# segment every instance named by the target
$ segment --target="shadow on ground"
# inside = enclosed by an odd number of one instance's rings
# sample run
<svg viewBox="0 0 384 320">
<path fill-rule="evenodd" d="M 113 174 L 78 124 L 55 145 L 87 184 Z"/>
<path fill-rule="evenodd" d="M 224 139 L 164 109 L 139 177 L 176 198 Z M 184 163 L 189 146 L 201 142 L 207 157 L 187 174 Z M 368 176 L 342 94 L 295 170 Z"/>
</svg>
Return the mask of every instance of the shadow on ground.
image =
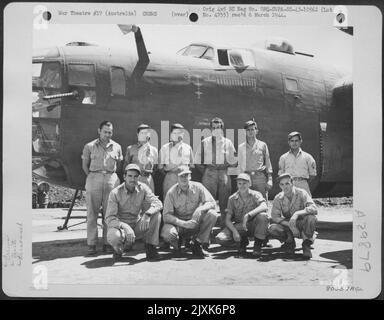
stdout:
<svg viewBox="0 0 384 320">
<path fill-rule="evenodd" d="M 349 250 L 344 250 L 329 252 L 327 252 L 320 254 L 320 257 L 327 259 L 332 260 L 344 266 L 348 269 L 352 269 L 353 265 L 353 256 L 352 249 L 347 249 Z"/>
</svg>

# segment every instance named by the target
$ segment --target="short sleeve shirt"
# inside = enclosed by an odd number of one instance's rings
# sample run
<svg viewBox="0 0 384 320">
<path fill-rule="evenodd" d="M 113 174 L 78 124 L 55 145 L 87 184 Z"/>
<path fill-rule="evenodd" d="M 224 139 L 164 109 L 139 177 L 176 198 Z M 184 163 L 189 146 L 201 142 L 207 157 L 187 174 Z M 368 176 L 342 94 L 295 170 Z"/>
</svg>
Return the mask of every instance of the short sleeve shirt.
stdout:
<svg viewBox="0 0 384 320">
<path fill-rule="evenodd" d="M 314 202 L 311 197 L 304 189 L 293 187 L 293 196 L 291 201 L 282 191 L 274 197 L 271 215 L 273 221 L 278 223 L 282 220 L 286 219 L 290 219 L 293 214 L 297 211 L 305 209 L 309 213 L 313 214 L 317 214 L 317 208 Z"/>
<path fill-rule="evenodd" d="M 111 139 L 106 147 L 103 147 L 99 139 L 97 139 L 88 143 L 84 146 L 82 155 L 82 159 L 89 161 L 89 169 L 91 172 L 96 171 L 102 171 L 115 172 L 117 162 L 123 160 L 122 150 L 120 145 Z"/>
<path fill-rule="evenodd" d="M 261 203 L 265 202 L 265 200 L 261 193 L 257 191 L 249 189 L 248 194 L 245 198 L 240 197 L 239 190 L 229 197 L 228 202 L 228 213 L 232 218 L 236 224 L 237 223 L 242 222 L 244 215 L 253 210 L 257 208 Z"/>
<path fill-rule="evenodd" d="M 253 145 L 251 145 L 246 142 L 239 145 L 239 163 L 241 172 L 252 171 L 265 171 L 269 174 L 272 174 L 272 167 L 270 159 L 269 151 L 266 143 L 257 139 Z"/>
<path fill-rule="evenodd" d="M 310 154 L 305 152 L 300 149 L 296 156 L 290 151 L 284 154 L 280 157 L 279 164 L 279 170 L 278 174 L 288 173 L 292 175 L 292 177 L 299 177 L 307 179 L 311 176 L 317 176 L 316 167 L 316 163 L 314 159 Z"/>
<path fill-rule="evenodd" d="M 162 147 L 160 150 L 160 159 L 159 164 L 163 167 L 165 171 L 176 171 L 180 165 L 193 165 L 193 152 L 191 146 L 181 141 L 175 145 L 171 142 L 164 145 Z"/>
<path fill-rule="evenodd" d="M 186 220 L 190 219 L 195 210 L 200 206 L 208 202 L 216 203 L 215 201 L 210 193 L 200 182 L 190 181 L 189 189 L 185 192 L 180 188 L 178 183 L 171 187 L 166 196 L 164 203 L 164 211 L 163 209 L 164 216 L 170 214 L 175 216 L 181 219 Z"/>
<path fill-rule="evenodd" d="M 154 166 L 158 161 L 158 152 L 156 148 L 148 143 L 142 145 L 138 144 L 131 145 L 127 147 L 125 158 L 125 164 L 133 163 L 139 165 L 140 169 L 143 170 L 152 171 Z"/>
</svg>

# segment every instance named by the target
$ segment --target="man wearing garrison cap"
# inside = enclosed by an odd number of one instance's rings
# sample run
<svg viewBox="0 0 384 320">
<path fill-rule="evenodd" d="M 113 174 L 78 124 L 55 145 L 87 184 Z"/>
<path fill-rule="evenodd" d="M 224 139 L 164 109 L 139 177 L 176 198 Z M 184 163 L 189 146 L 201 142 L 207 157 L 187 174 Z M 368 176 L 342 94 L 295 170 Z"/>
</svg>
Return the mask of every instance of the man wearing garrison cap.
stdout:
<svg viewBox="0 0 384 320">
<path fill-rule="evenodd" d="M 224 246 L 229 244 L 234 241 L 239 245 L 239 255 L 242 256 L 246 254 L 246 248 L 249 242 L 248 237 L 254 238 L 253 257 L 260 257 L 262 251 L 261 247 L 267 236 L 267 232 L 269 223 L 269 219 L 267 213 L 267 206 L 266 201 L 260 192 L 250 189 L 251 181 L 249 175 L 245 173 L 240 173 L 237 178 L 237 183 L 238 191 L 231 195 L 228 201 L 228 205 L 225 223 L 226 223 L 226 227 L 216 236 L 216 242 Z"/>
<path fill-rule="evenodd" d="M 177 173 L 178 177 L 178 183 L 172 186 L 167 193 L 164 203 L 163 217 L 164 223 L 161 233 L 161 235 L 166 242 L 170 243 L 175 250 L 176 255 L 180 254 L 181 237 L 192 237 L 192 250 L 194 255 L 203 258 L 206 254 L 203 249 L 207 247 L 209 243 L 211 231 L 215 224 L 217 219 L 217 213 L 215 210 L 215 201 L 209 191 L 199 182 L 191 181 L 191 172 L 188 166 L 180 166 Z"/>
<path fill-rule="evenodd" d="M 138 181 L 141 171 L 140 167 L 135 164 L 130 164 L 126 166 L 124 173 L 124 183 L 112 190 L 109 196 L 106 217 L 106 222 L 108 226 L 107 238 L 114 250 L 113 257 L 115 261 L 121 260 L 123 252 L 127 249 L 131 248 L 136 239 L 143 238 L 144 240 L 147 260 L 158 260 L 159 258 L 156 247 L 159 245 L 159 231 L 161 219 L 160 212 L 163 206 L 161 202 L 153 193 L 147 185 Z"/>
<path fill-rule="evenodd" d="M 293 183 L 295 187 L 301 188 L 307 191 L 311 196 L 311 194 L 308 182 L 315 178 L 317 174 L 316 169 L 316 163 L 313 157 L 309 153 L 305 152 L 301 149 L 301 145 L 303 141 L 302 136 L 300 132 L 295 131 L 288 134 L 288 143 L 291 150 L 281 156 L 279 162 L 279 170 L 278 174 L 289 173 L 292 177 Z"/>
</svg>

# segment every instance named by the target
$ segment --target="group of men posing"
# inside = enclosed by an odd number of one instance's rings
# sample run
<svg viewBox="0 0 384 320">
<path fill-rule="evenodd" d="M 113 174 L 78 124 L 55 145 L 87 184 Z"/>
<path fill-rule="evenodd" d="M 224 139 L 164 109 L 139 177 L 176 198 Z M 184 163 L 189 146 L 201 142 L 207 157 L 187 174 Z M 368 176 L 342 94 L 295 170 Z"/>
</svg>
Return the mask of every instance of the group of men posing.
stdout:
<svg viewBox="0 0 384 320">
<path fill-rule="evenodd" d="M 282 191 L 275 196 L 269 217 L 267 202 L 267 192 L 273 185 L 271 163 L 267 144 L 257 139 L 258 127 L 254 119 L 243 124 L 246 131 L 246 141 L 238 146 L 238 162 L 234 161 L 235 149 L 231 140 L 224 137 L 224 122 L 219 118 L 213 118 L 210 123 L 212 135 L 204 139 L 194 155 L 191 146 L 183 141 L 184 127 L 180 124 L 171 125 L 170 142 L 162 146 L 159 152 L 150 143 L 150 126 L 142 123 L 137 129 L 138 143 L 127 147 L 125 158 L 120 145 L 112 140 L 113 126 L 110 121 L 103 121 L 98 128 L 99 138 L 86 144 L 82 154 L 82 167 L 86 175 L 87 229 L 88 254 L 95 254 L 98 234 L 97 219 L 101 207 L 103 212 L 103 251 L 108 251 L 112 247 L 115 261 L 121 259 L 123 253 L 131 248 L 136 239 L 144 239 L 147 260 L 159 260 L 158 249 L 160 237 L 171 245 L 176 255 L 180 255 L 183 245 L 190 248 L 195 256 L 204 257 L 209 247 L 212 229 L 218 220 L 222 229 L 215 238 L 215 242 L 224 246 L 236 243 L 239 255 L 245 255 L 250 238 L 254 239 L 252 256 L 261 257 L 263 246 L 268 244 L 268 238 L 281 240 L 283 250 L 293 253 L 296 247 L 295 238 L 302 238 L 303 256 L 309 259 L 314 238 L 317 209 L 311 197 L 308 182 L 316 176 L 316 164 L 312 156 L 301 149 L 302 137 L 298 131 L 288 134 L 289 151 L 281 156 L 279 162 L 278 182 Z M 164 173 L 163 188 L 164 205 L 155 194 L 153 176 L 154 169 Z M 231 196 L 231 180 L 227 170 L 231 167 L 238 167 L 240 171 L 236 178 L 237 190 Z M 191 169 L 195 167 L 202 171 L 202 183 L 191 180 Z M 122 185 L 117 174 L 122 166 L 124 175 Z M 216 197 L 219 203 L 220 215 L 216 209 Z"/>
</svg>

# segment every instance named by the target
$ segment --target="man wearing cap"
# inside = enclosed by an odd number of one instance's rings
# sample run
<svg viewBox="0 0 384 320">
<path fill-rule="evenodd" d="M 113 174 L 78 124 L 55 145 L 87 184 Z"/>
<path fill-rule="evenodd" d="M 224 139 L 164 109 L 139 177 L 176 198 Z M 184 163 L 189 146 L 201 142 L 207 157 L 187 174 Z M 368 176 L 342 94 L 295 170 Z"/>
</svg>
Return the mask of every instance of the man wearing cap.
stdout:
<svg viewBox="0 0 384 320">
<path fill-rule="evenodd" d="M 183 141 L 184 131 L 184 127 L 180 124 L 176 123 L 171 126 L 170 142 L 162 146 L 159 153 L 160 160 L 159 161 L 159 169 L 163 171 L 165 175 L 163 183 L 163 198 L 164 200 L 168 191 L 173 185 L 177 183 L 178 179 L 177 172 L 180 166 L 186 165 L 192 168 L 194 167 L 193 162 L 193 152 L 191 146 L 184 142 Z"/>
<path fill-rule="evenodd" d="M 156 247 L 159 243 L 159 231 L 161 219 L 160 212 L 162 208 L 162 203 L 153 193 L 147 185 L 138 181 L 141 171 L 139 166 L 135 164 L 129 164 L 125 169 L 124 178 L 125 182 L 112 190 L 109 197 L 106 218 L 106 222 L 108 226 L 108 231 L 107 238 L 114 250 L 113 257 L 115 261 L 120 260 L 125 249 L 130 248 L 136 240 L 134 239 L 144 238 L 146 252 L 146 256 L 149 261 L 159 259 Z"/>
<path fill-rule="evenodd" d="M 235 158 L 235 148 L 231 140 L 224 137 L 224 123 L 222 119 L 215 117 L 210 122 L 211 135 L 203 140 L 197 151 L 194 161 L 200 163 L 199 168 L 203 173 L 202 180 L 202 184 L 207 188 L 214 198 L 219 200 L 219 204 L 221 216 L 220 221 L 222 227 L 225 227 L 225 210 L 227 205 L 228 199 L 231 194 L 231 179 L 228 173 L 228 167 L 232 167 L 236 166 L 237 162 Z"/>
<path fill-rule="evenodd" d="M 250 189 L 251 183 L 251 179 L 249 175 L 245 173 L 240 173 L 237 178 L 237 183 L 238 191 L 231 195 L 228 201 L 228 205 L 225 223 L 226 223 L 226 227 L 216 236 L 216 242 L 222 245 L 228 245 L 234 241 L 239 245 L 239 256 L 246 254 L 246 248 L 249 242 L 248 237 L 254 237 L 253 257 L 261 257 L 261 247 L 267 236 L 269 223 L 269 218 L 267 212 L 268 208 L 265 200 L 260 192 Z"/>
<path fill-rule="evenodd" d="M 279 162 L 279 170 L 278 174 L 289 173 L 292 177 L 294 186 L 301 188 L 307 191 L 311 195 L 310 189 L 308 183 L 310 181 L 317 176 L 316 169 L 316 163 L 313 157 L 309 153 L 305 152 L 301 149 L 302 140 L 302 136 L 300 132 L 294 131 L 296 132 L 291 132 L 288 136 L 288 143 L 291 150 L 281 156 Z"/>
<path fill-rule="evenodd" d="M 303 238 L 302 248 L 304 257 L 308 259 L 312 258 L 311 249 L 311 245 L 313 244 L 317 218 L 316 219 L 317 208 L 309 194 L 303 189 L 294 187 L 291 175 L 285 172 L 278 177 L 279 186 L 283 191 L 275 196 L 272 207 L 271 216 L 273 224 L 271 224 L 268 231 L 270 238 L 274 238 L 284 242 L 282 248 L 287 250 L 288 252 L 293 253 L 296 246 L 294 238 Z"/>
<path fill-rule="evenodd" d="M 138 126 L 137 131 L 138 142 L 136 144 L 128 146 L 126 152 L 125 158 L 124 167 L 130 163 L 134 163 L 138 165 L 141 170 L 141 174 L 139 177 L 139 181 L 144 183 L 150 187 L 153 193 L 155 191 L 153 178 L 152 174 L 158 161 L 158 153 L 157 148 L 153 146 L 149 143 L 150 137 L 150 126 L 146 124 L 142 124 Z"/>
<path fill-rule="evenodd" d="M 120 182 L 116 172 L 120 172 L 123 158 L 121 146 L 111 139 L 113 132 L 112 122 L 104 121 L 100 123 L 98 130 L 99 138 L 88 143 L 84 146 L 82 156 L 82 168 L 87 177 L 85 187 L 86 192 L 87 214 L 87 234 L 88 254 L 92 255 L 96 253 L 96 247 L 98 235 L 97 220 L 101 205 L 103 210 L 103 251 L 107 251 L 107 228 L 105 222 L 105 216 L 107 208 L 108 198 L 110 191 L 117 186 Z"/>
<path fill-rule="evenodd" d="M 253 120 L 245 122 L 244 128 L 246 131 L 246 141 L 239 145 L 239 156 L 238 160 L 239 162 L 240 172 L 244 172 L 250 175 L 251 179 L 251 188 L 261 193 L 267 201 L 267 191 L 272 188 L 272 167 L 268 148 L 266 143 L 256 138 L 258 131 L 257 123 Z"/>
<path fill-rule="evenodd" d="M 197 182 L 191 181 L 191 172 L 188 166 L 180 166 L 178 173 L 178 183 L 172 186 L 167 193 L 164 204 L 163 216 L 164 224 L 161 234 L 164 240 L 172 245 L 178 254 L 180 247 L 179 241 L 181 236 L 192 236 L 193 240 L 192 249 L 193 254 L 199 257 L 204 257 L 205 253 L 202 248 L 209 244 L 211 231 L 215 224 L 217 219 L 217 213 L 215 210 L 215 201 L 210 193 L 201 183 Z"/>
</svg>

